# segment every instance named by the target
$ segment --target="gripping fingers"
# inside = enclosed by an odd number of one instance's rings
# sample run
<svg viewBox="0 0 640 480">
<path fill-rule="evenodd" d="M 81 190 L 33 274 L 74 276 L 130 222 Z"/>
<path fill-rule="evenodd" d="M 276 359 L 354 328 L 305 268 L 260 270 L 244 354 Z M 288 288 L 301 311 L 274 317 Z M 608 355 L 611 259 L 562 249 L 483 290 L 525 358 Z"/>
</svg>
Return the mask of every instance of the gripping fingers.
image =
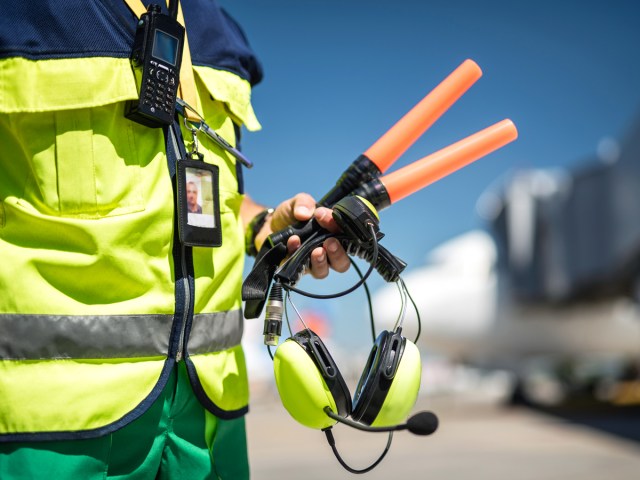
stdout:
<svg viewBox="0 0 640 480">
<path fill-rule="evenodd" d="M 348 256 L 339 241 L 334 238 L 329 238 L 324 242 L 323 246 L 313 250 L 310 256 L 310 272 L 313 277 L 318 279 L 322 279 L 328 276 L 330 268 L 341 273 L 349 269 L 350 265 L 350 261 Z M 323 207 L 318 207 L 314 214 L 316 219 L 321 226 L 331 231 L 337 231 L 338 227 L 332 217 L 331 210 Z M 301 245 L 300 238 L 296 235 L 292 235 L 287 242 L 287 249 L 289 254 L 293 254 Z"/>
<path fill-rule="evenodd" d="M 328 276 L 329 271 L 329 267 L 328 258 L 326 253 L 323 247 L 318 247 L 312 251 L 310 256 L 311 272 L 310 272 L 313 277 L 318 279 L 322 279 Z"/>
<path fill-rule="evenodd" d="M 325 241 L 324 245 L 313 250 L 311 254 L 311 275 L 315 278 L 320 279 L 324 278 L 329 274 L 330 268 L 341 273 L 349 269 L 350 263 L 348 256 L 340 243 L 335 238 L 330 238 Z"/>
<path fill-rule="evenodd" d="M 336 271 L 342 273 L 348 270 L 350 266 L 350 260 L 344 249 L 338 240 L 334 238 L 329 238 L 324 243 L 324 248 L 327 254 L 330 266 Z"/>
<path fill-rule="evenodd" d="M 313 277 L 319 279 L 325 278 L 329 272 L 329 267 L 328 258 L 324 248 L 322 247 L 317 247 L 311 252 L 310 259 L 310 272 Z M 301 245 L 300 238 L 296 235 L 292 235 L 287 242 L 287 247 L 289 254 L 293 254 Z"/>
</svg>

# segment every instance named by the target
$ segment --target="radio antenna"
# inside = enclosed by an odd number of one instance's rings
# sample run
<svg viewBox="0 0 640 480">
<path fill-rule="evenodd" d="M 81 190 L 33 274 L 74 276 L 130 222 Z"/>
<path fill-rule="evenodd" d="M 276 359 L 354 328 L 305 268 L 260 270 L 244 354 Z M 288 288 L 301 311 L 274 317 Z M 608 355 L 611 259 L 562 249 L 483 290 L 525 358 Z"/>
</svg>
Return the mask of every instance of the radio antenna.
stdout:
<svg viewBox="0 0 640 480">
<path fill-rule="evenodd" d="M 177 20 L 179 5 L 179 0 L 168 0 L 168 11 L 169 15 L 172 19 Z"/>
</svg>

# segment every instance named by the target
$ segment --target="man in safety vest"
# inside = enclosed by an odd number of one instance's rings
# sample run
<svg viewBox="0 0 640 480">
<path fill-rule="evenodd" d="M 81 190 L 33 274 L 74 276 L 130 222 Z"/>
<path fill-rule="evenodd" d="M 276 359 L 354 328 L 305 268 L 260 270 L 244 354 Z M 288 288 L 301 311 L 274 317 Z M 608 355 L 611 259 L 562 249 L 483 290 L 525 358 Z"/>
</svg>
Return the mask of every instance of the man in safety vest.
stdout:
<svg viewBox="0 0 640 480">
<path fill-rule="evenodd" d="M 129 103 L 140 98 L 130 60 L 138 21 L 136 1 L 117 0 L 4 2 L 0 38 L 0 479 L 205 478 L 243 479 L 249 476 L 243 415 L 248 411 L 248 383 L 241 341 L 243 322 L 240 291 L 246 242 L 252 251 L 271 232 L 314 215 L 323 227 L 336 229 L 328 209 L 317 208 L 311 196 L 302 193 L 280 204 L 272 213 L 243 194 L 241 162 L 207 135 L 192 131 L 179 115 L 173 123 L 154 129 L 126 117 Z M 251 87 L 261 80 L 262 71 L 239 26 L 212 1 L 185 1 L 183 22 L 188 40 L 184 55 L 193 66 L 180 74 L 181 86 L 193 85 L 188 103 L 208 126 L 233 147 L 243 126 L 250 131 L 260 128 L 250 103 Z M 202 174 L 201 189 L 207 188 L 207 205 L 198 216 L 212 210 L 211 221 L 191 226 L 181 215 L 181 171 L 187 150 L 192 150 L 190 168 Z M 326 277 L 330 265 L 339 272 L 348 269 L 348 257 L 335 239 L 312 253 L 312 275 Z M 192 226 L 195 232 L 214 232 L 220 239 L 206 247 L 183 236 Z M 300 245 L 295 236 L 287 244 L 291 252 Z"/>
</svg>

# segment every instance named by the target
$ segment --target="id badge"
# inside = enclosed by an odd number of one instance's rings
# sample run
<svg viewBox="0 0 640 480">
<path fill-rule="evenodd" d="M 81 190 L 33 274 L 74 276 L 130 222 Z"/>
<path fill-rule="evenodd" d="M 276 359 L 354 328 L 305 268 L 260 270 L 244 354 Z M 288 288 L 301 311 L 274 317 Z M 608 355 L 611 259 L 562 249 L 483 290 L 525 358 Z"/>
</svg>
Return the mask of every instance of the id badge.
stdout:
<svg viewBox="0 0 640 480">
<path fill-rule="evenodd" d="M 219 188 L 219 171 L 217 166 L 200 161 L 185 159 L 177 162 L 178 218 L 179 237 L 182 244 L 189 246 L 212 247 L 219 247 L 222 243 L 222 235 L 220 221 Z"/>
</svg>

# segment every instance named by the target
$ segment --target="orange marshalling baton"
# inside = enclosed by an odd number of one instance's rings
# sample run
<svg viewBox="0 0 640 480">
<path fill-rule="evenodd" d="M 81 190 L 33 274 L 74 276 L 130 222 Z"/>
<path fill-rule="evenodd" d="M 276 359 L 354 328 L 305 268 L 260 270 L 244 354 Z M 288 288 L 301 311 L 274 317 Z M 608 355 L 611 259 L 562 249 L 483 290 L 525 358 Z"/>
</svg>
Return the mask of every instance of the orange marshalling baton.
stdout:
<svg viewBox="0 0 640 480">
<path fill-rule="evenodd" d="M 506 119 L 478 132 L 396 171 L 383 176 L 379 179 L 385 187 L 391 203 L 394 203 L 464 167 L 515 140 L 518 135 L 517 129 L 510 119 Z"/>
<path fill-rule="evenodd" d="M 373 144 L 364 153 L 383 173 L 430 127 L 482 76 L 482 70 L 473 60 L 467 59 L 458 67 Z"/>
<path fill-rule="evenodd" d="M 364 183 L 376 178 L 383 173 L 440 117 L 482 76 L 482 70 L 473 60 L 467 59 L 461 64 L 351 164 L 345 171 L 332 189 L 318 202 L 322 205 L 331 207 L 342 198 Z"/>
</svg>

